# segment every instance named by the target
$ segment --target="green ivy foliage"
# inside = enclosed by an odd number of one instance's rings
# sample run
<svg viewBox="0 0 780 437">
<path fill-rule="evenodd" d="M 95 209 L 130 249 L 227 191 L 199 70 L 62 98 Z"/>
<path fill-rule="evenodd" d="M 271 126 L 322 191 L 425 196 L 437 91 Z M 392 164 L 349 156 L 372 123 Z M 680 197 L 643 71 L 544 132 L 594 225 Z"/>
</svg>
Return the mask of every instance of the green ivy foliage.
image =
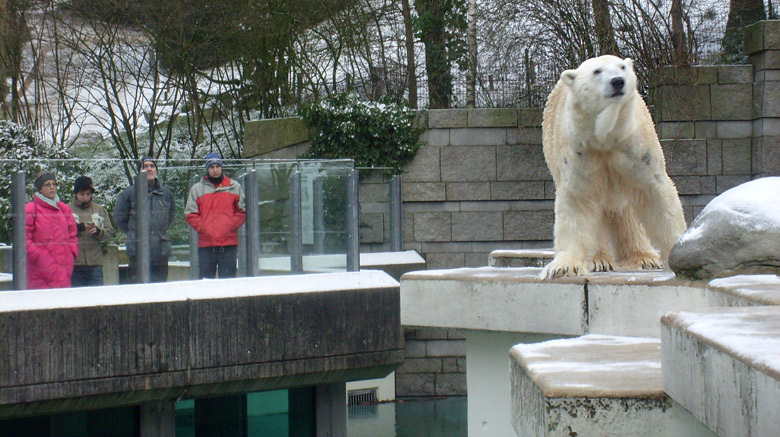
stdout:
<svg viewBox="0 0 780 437">
<path fill-rule="evenodd" d="M 356 167 L 385 167 L 392 168 L 394 174 L 399 174 L 403 166 L 412 160 L 420 146 L 419 137 L 423 129 L 415 125 L 415 111 L 408 106 L 388 98 L 372 101 L 363 100 L 355 94 L 334 94 L 324 99 L 301 108 L 301 117 L 313 133 L 310 139 L 311 146 L 305 158 L 318 159 L 354 159 Z"/>
<path fill-rule="evenodd" d="M 12 174 L 19 171 L 25 171 L 27 197 L 30 201 L 35 191 L 33 184 L 35 176 L 38 172 L 45 170 L 53 172 L 57 177 L 59 185 L 58 194 L 66 203 L 70 198 L 72 191 L 72 181 L 82 172 L 78 161 L 73 160 L 71 155 L 66 151 L 42 140 L 29 127 L 7 120 L 0 120 L 0 170 L 5 177 L 0 178 L 0 242 L 10 244 L 12 239 Z"/>
</svg>

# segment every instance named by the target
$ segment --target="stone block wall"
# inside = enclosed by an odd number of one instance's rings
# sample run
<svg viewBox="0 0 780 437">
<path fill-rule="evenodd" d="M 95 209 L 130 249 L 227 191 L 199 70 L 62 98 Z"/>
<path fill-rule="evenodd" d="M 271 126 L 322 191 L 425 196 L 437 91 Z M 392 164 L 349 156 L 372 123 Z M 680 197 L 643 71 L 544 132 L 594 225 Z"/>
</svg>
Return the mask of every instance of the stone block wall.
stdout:
<svg viewBox="0 0 780 437">
<path fill-rule="evenodd" d="M 421 397 L 463 395 L 467 394 L 466 385 L 466 342 L 465 337 L 461 331 L 452 329 L 440 329 L 405 327 L 405 355 L 404 364 L 396 370 L 396 397 Z"/>
</svg>

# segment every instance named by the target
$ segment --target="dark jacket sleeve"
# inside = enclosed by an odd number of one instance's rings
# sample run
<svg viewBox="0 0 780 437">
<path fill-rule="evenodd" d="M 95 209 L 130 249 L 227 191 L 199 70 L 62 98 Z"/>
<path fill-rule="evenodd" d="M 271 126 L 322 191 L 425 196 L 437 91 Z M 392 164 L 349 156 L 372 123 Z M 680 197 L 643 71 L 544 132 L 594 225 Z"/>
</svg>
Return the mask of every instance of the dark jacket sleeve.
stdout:
<svg viewBox="0 0 780 437">
<path fill-rule="evenodd" d="M 131 206 L 131 201 L 130 197 L 133 193 L 131 191 L 132 185 L 121 192 L 117 200 L 113 213 L 114 222 L 118 225 L 116 226 L 125 233 L 128 233 L 129 229 L 128 227 L 130 210 Z"/>
</svg>

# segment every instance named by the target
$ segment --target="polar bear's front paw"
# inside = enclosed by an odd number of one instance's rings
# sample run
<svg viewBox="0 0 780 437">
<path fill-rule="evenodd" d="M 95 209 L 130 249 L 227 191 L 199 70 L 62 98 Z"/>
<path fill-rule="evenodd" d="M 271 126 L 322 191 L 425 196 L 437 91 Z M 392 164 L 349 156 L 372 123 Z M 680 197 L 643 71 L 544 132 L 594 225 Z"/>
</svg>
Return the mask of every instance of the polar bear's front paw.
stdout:
<svg viewBox="0 0 780 437">
<path fill-rule="evenodd" d="M 587 275 L 591 271 L 588 267 L 588 263 L 584 261 L 577 261 L 562 259 L 555 259 L 545 267 L 540 274 L 540 278 L 545 279 L 552 279 L 560 277 Z"/>
<path fill-rule="evenodd" d="M 627 260 L 624 264 L 627 269 L 637 269 L 648 270 L 663 269 L 664 264 L 658 256 L 654 254 L 641 254 Z"/>
</svg>

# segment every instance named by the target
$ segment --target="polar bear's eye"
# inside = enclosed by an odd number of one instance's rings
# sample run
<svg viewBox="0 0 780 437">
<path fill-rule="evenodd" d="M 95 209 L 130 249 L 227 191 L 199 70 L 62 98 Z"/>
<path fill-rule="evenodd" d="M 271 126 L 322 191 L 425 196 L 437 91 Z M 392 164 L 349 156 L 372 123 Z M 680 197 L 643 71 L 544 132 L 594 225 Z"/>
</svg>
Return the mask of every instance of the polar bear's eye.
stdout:
<svg viewBox="0 0 780 437">
<path fill-rule="evenodd" d="M 625 70 L 625 65 L 621 65 L 621 70 Z"/>
<path fill-rule="evenodd" d="M 599 75 L 602 71 L 601 69 L 597 69 L 595 70 L 594 70 L 593 74 L 595 75 Z"/>
</svg>

